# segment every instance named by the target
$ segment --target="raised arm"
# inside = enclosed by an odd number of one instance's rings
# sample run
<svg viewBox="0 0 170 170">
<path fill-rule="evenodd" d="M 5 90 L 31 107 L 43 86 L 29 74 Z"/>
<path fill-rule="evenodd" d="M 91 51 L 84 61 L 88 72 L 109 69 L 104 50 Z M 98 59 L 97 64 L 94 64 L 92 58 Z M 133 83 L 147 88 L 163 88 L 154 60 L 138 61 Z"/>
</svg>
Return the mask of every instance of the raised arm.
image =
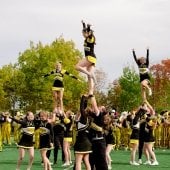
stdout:
<svg viewBox="0 0 170 170">
<path fill-rule="evenodd" d="M 80 111 L 81 115 L 84 115 L 85 113 L 85 108 L 86 110 L 87 106 L 88 101 L 87 96 L 83 95 L 81 98 L 80 105 Z"/>
<path fill-rule="evenodd" d="M 138 62 L 135 51 L 136 50 L 132 49 L 133 56 L 136 63 L 138 64 Z"/>
<path fill-rule="evenodd" d="M 83 26 L 83 31 L 86 31 L 86 25 L 84 21 L 83 20 L 81 21 Z"/>
<path fill-rule="evenodd" d="M 97 105 L 97 103 L 94 95 L 90 95 L 89 97 L 90 97 L 92 108 L 94 111 L 94 113 L 97 117 L 99 115 L 100 111 Z"/>
<path fill-rule="evenodd" d="M 149 67 L 149 48 L 147 48 L 146 61 L 146 62 Z"/>
<path fill-rule="evenodd" d="M 51 71 L 50 73 L 43 75 L 43 77 L 47 77 L 51 75 L 52 74 L 54 74 L 54 71 Z"/>
<path fill-rule="evenodd" d="M 76 76 L 72 74 L 67 71 L 66 71 L 63 73 L 69 76 L 74 79 L 79 80 L 77 81 L 82 81 L 76 77 Z"/>
<path fill-rule="evenodd" d="M 11 121 L 14 121 L 19 124 L 24 125 L 26 125 L 27 124 L 25 119 L 23 120 L 19 120 L 11 116 L 9 118 L 13 120 Z"/>
</svg>

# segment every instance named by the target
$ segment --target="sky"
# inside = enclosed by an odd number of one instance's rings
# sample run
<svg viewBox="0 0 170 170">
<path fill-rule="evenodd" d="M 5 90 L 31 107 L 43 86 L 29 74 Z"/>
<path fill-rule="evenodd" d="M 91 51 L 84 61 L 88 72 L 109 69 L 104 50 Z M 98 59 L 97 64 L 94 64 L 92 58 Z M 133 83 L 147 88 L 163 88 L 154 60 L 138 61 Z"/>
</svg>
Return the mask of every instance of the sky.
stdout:
<svg viewBox="0 0 170 170">
<path fill-rule="evenodd" d="M 134 47 L 136 51 L 137 56 L 146 56 L 146 47 L 150 47 L 150 65 L 157 64 L 161 62 L 164 59 L 170 58 L 170 20 L 168 19 L 170 16 L 170 0 L 84 0 L 86 1 L 80 0 L 0 0 L 0 67 L 8 64 L 17 62 L 18 54 L 25 51 L 29 46 L 31 40 L 36 44 L 40 41 L 44 44 L 49 44 L 62 35 L 65 40 L 72 40 L 78 49 L 83 52 L 83 42 L 84 40 L 81 33 L 82 29 L 81 20 L 91 24 L 96 38 L 95 52 L 97 57 L 96 69 L 102 69 L 107 75 L 108 81 L 111 82 L 121 76 L 124 66 L 131 66 L 137 68 L 131 52 Z"/>
</svg>

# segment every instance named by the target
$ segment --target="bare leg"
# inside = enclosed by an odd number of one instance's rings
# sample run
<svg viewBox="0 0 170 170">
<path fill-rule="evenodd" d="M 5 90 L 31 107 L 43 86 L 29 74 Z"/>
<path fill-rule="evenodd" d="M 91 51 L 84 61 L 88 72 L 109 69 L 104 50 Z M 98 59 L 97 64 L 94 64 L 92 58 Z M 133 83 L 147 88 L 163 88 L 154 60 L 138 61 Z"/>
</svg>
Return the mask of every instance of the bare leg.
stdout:
<svg viewBox="0 0 170 170">
<path fill-rule="evenodd" d="M 69 160 L 70 162 L 69 158 L 68 147 L 69 145 L 67 141 L 63 141 L 63 147 L 65 158 L 65 164 L 70 164 L 70 163 Z"/>
<path fill-rule="evenodd" d="M 94 76 L 90 77 L 92 76 L 88 76 L 88 80 L 89 90 L 89 94 L 93 94 L 94 92 L 94 88 L 95 82 L 94 78 L 95 80 L 94 73 L 94 67 L 92 64 L 91 66 L 87 68 L 90 74 Z"/>
<path fill-rule="evenodd" d="M 88 76 L 91 76 L 90 72 L 87 70 L 87 66 L 88 67 L 92 64 L 85 58 L 83 58 L 83 59 L 79 61 L 75 68 L 77 68 L 75 69 L 83 73 L 84 73 Z"/>
<path fill-rule="evenodd" d="M 109 144 L 108 144 L 106 148 L 106 159 L 108 166 L 111 166 L 111 160 L 110 153 L 113 147 L 113 145 Z"/>
<path fill-rule="evenodd" d="M 150 162 L 149 151 L 148 153 L 147 145 L 148 144 L 144 143 L 144 153 L 147 161 Z"/>
<path fill-rule="evenodd" d="M 148 151 L 151 158 L 152 158 L 153 162 L 156 161 L 157 161 L 156 158 L 155 154 L 153 150 L 153 144 L 152 143 L 148 143 L 147 146 Z"/>
<path fill-rule="evenodd" d="M 53 105 L 54 111 L 58 106 L 58 95 L 57 91 L 53 91 Z"/>
<path fill-rule="evenodd" d="M 83 158 L 86 169 L 87 170 L 91 170 L 91 167 L 89 161 L 89 154 L 85 154 Z"/>
<path fill-rule="evenodd" d="M 148 80 L 143 80 L 141 83 L 143 87 L 145 87 L 148 91 L 149 96 L 153 95 L 152 94 L 152 91 L 148 83 Z"/>
<path fill-rule="evenodd" d="M 76 163 L 75 170 L 81 170 L 81 164 L 83 156 L 83 154 L 77 154 L 76 152 L 75 157 L 76 161 L 75 159 Z"/>
<path fill-rule="evenodd" d="M 59 103 L 60 111 L 63 112 L 64 111 L 63 104 L 63 90 L 59 91 L 58 92 L 59 99 Z"/>
<path fill-rule="evenodd" d="M 54 110 L 55 110 L 59 109 L 62 113 L 63 111 L 63 90 L 59 91 L 53 91 L 53 95 L 54 105 Z"/>
<path fill-rule="evenodd" d="M 145 102 L 147 100 L 146 97 L 146 89 L 141 83 L 141 90 L 143 102 Z"/>
<path fill-rule="evenodd" d="M 131 162 L 134 163 L 135 161 L 136 153 L 138 145 L 139 144 L 135 144 L 135 143 L 131 145 Z"/>
<path fill-rule="evenodd" d="M 23 148 L 19 148 L 18 152 L 19 150 L 19 156 L 17 164 L 17 168 L 15 169 L 19 170 L 20 168 L 20 166 L 25 155 L 25 149 Z"/>
<path fill-rule="evenodd" d="M 51 170 L 52 169 L 50 164 L 49 160 L 46 155 L 47 151 L 46 149 L 39 151 L 41 152 L 41 156 L 44 164 L 44 170 Z"/>
<path fill-rule="evenodd" d="M 31 170 L 32 164 L 33 164 L 34 156 L 34 147 L 33 147 L 28 150 L 29 154 L 29 163 L 27 169 L 27 170 Z"/>
</svg>

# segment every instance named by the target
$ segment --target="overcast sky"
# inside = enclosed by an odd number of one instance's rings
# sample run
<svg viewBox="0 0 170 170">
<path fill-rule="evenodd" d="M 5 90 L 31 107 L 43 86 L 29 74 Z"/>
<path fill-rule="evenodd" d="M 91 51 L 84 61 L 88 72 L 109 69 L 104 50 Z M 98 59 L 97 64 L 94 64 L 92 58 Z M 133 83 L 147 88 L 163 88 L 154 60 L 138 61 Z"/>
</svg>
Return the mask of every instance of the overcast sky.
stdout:
<svg viewBox="0 0 170 170">
<path fill-rule="evenodd" d="M 113 80 L 120 76 L 122 73 L 122 68 L 128 65 L 136 67 L 135 63 L 132 56 L 131 50 L 133 47 L 136 51 L 137 56 L 146 56 L 146 47 L 150 47 L 150 63 L 153 64 L 159 63 L 163 59 L 170 58 L 170 18 L 170 0 L 84 0 L 86 1 L 80 0 L 0 0 L 0 67 L 7 64 L 17 62 L 18 54 L 29 48 L 29 42 L 32 41 L 36 44 L 40 41 L 44 44 L 50 43 L 61 35 L 67 40 L 73 40 L 79 50 L 83 52 L 83 38 L 81 32 L 82 28 L 81 21 L 82 19 L 91 24 L 95 34 L 97 43 L 95 47 L 95 52 L 98 59 L 96 68 L 102 68 L 108 75 L 108 79 Z"/>
</svg>

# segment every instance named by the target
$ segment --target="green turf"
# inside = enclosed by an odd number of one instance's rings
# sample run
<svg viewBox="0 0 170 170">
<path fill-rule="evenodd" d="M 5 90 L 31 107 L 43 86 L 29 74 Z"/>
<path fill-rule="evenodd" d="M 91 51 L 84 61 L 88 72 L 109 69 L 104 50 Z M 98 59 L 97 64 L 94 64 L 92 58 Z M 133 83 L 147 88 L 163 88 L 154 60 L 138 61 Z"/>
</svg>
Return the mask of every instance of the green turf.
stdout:
<svg viewBox="0 0 170 170">
<path fill-rule="evenodd" d="M 160 164 L 159 166 L 145 166 L 147 165 L 133 166 L 129 165 L 129 161 L 130 151 L 118 150 L 120 151 L 112 151 L 111 153 L 112 161 L 113 159 L 112 165 L 112 169 L 115 170 L 135 170 L 133 169 L 142 170 L 152 169 L 155 170 L 170 170 L 170 150 L 166 150 L 160 149 L 155 151 L 157 158 Z M 18 156 L 18 151 L 16 147 L 14 146 L 10 147 L 6 146 L 0 154 L 0 170 L 15 170 L 17 158 Z M 41 160 L 40 155 L 38 150 L 35 151 L 35 156 L 34 163 L 32 169 L 33 170 L 42 170 L 43 168 L 41 165 Z M 62 168 L 61 165 L 62 164 L 61 159 L 61 154 L 59 151 L 59 157 L 58 164 L 54 166 L 53 165 L 53 169 L 58 170 L 66 170 L 73 169 L 72 167 Z M 28 158 L 28 155 L 26 151 L 26 155 L 21 166 L 21 170 L 26 170 Z M 53 152 L 51 155 L 51 162 L 53 157 Z M 145 160 L 144 157 L 143 155 L 143 160 Z"/>
</svg>

